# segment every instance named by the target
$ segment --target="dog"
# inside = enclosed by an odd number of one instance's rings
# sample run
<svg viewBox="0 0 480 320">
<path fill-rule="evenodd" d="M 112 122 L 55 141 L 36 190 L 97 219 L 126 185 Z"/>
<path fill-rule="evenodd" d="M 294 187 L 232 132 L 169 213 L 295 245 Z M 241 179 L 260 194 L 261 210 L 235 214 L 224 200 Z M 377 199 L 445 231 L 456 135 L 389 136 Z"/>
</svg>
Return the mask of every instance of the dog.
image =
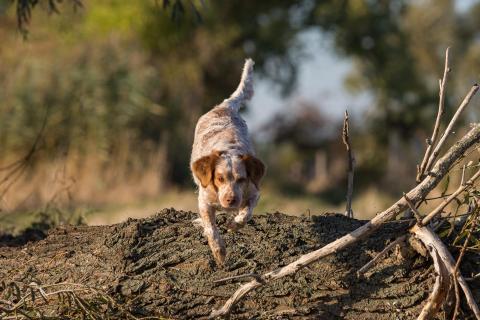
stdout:
<svg viewBox="0 0 480 320">
<path fill-rule="evenodd" d="M 253 97 L 253 67 L 254 63 L 251 59 L 247 59 L 244 66 L 239 86 L 230 97 L 199 118 L 195 130 L 190 165 L 193 178 L 199 190 L 198 195 L 199 221 L 203 227 L 208 243 L 218 266 L 224 265 L 226 249 L 215 220 L 216 211 L 219 210 L 236 213 L 235 217 L 228 223 L 228 230 L 236 231 L 241 228 L 251 219 L 254 208 L 258 202 L 260 182 L 265 173 L 265 164 L 256 157 L 248 132 L 247 125 L 240 115 L 239 110 L 244 103 Z"/>
</svg>

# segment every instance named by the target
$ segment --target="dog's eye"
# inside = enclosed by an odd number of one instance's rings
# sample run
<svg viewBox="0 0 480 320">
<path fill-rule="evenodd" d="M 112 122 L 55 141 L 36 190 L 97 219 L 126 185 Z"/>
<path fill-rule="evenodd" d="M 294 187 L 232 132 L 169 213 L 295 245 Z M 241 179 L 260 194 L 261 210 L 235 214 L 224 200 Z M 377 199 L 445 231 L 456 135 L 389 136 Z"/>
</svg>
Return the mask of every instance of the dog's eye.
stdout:
<svg viewBox="0 0 480 320">
<path fill-rule="evenodd" d="M 224 178 L 221 176 L 217 176 L 217 178 L 218 182 L 223 183 L 224 182 Z"/>
</svg>

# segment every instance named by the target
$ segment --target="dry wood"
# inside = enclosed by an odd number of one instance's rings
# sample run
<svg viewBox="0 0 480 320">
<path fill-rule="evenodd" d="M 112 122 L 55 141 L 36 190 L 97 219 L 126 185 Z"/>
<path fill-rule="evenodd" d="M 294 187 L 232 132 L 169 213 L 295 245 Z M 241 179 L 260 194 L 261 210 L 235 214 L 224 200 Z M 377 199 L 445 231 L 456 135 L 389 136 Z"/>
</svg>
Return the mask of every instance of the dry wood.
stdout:
<svg viewBox="0 0 480 320">
<path fill-rule="evenodd" d="M 234 276 L 224 278 L 213 281 L 213 283 L 217 283 L 216 284 L 227 282 L 231 280 L 235 280 L 247 278 L 253 278 L 259 281 L 261 281 L 261 276 L 255 273 L 247 273 L 249 274 L 245 274 Z"/>
<path fill-rule="evenodd" d="M 435 248 L 430 247 L 429 252 L 433 259 L 434 263 L 434 267 L 437 274 L 433 289 L 417 319 L 418 320 L 423 320 L 433 318 L 440 308 L 443 302 L 447 297 L 450 286 L 450 278 L 448 272 L 440 258 L 438 253 Z"/>
<path fill-rule="evenodd" d="M 410 213 L 411 211 L 415 217 L 417 224 L 421 224 L 422 216 L 418 210 L 415 206 L 410 200 L 406 194 L 404 193 L 403 195 L 410 209 Z"/>
<path fill-rule="evenodd" d="M 476 217 L 478 213 L 478 211 L 476 211 L 472 217 L 473 221 L 466 238 L 461 250 L 460 254 L 455 264 L 454 272 L 452 273 L 455 275 L 454 282 L 455 280 L 455 285 L 456 301 L 454 311 L 452 318 L 452 320 L 455 320 L 457 317 L 460 304 L 460 301 L 458 291 L 458 282 L 456 281 L 456 277 L 459 271 L 460 264 L 462 259 L 464 255 L 469 242 L 472 235 L 472 233 L 475 229 L 476 225 Z"/>
<path fill-rule="evenodd" d="M 446 269 L 450 274 L 455 276 L 466 297 L 467 303 L 473 312 L 477 320 L 480 320 L 480 310 L 464 278 L 460 273 L 455 271 L 455 262 L 453 258 L 448 250 L 439 237 L 430 228 L 425 226 L 421 227 L 416 225 L 411 228 L 410 232 L 414 234 L 419 239 L 429 248 L 433 248 L 438 254 L 440 258 Z"/>
<path fill-rule="evenodd" d="M 417 173 L 417 177 L 416 178 L 417 182 L 420 182 L 425 172 L 425 168 L 430 157 L 432 150 L 435 145 L 437 138 L 439 130 L 441 119 L 444 113 L 445 107 L 445 91 L 447 80 L 447 76 L 450 71 L 449 60 L 449 46 L 445 53 L 445 60 L 443 77 L 439 81 L 439 100 L 437 116 L 431 138 L 427 140 L 428 146 L 425 153 L 424 157 Z"/>
<path fill-rule="evenodd" d="M 370 261 L 357 271 L 357 276 L 361 276 L 367 272 L 374 264 L 384 256 L 393 248 L 398 244 L 402 243 L 403 242 L 407 239 L 407 235 L 404 235 L 399 237 L 388 245 Z"/>
<path fill-rule="evenodd" d="M 456 320 L 458 312 L 460 302 L 460 298 L 459 285 L 457 280 L 452 274 L 452 277 L 454 285 L 455 299 L 456 299 L 454 311 L 452 318 L 452 320 Z"/>
<path fill-rule="evenodd" d="M 463 192 L 468 189 L 472 187 L 474 182 L 480 177 L 480 168 L 467 182 L 462 185 L 459 186 L 457 190 L 453 193 L 439 205 L 425 217 L 424 217 L 422 221 L 422 225 L 425 225 L 429 223 L 432 219 L 443 211 L 447 205 L 460 195 Z"/>
<path fill-rule="evenodd" d="M 342 134 L 342 140 L 346 147 L 347 152 L 348 164 L 347 187 L 346 206 L 346 210 L 345 215 L 350 218 L 353 218 L 352 203 L 353 188 L 354 172 L 355 159 L 353 153 L 350 142 L 349 135 L 349 116 L 347 111 L 345 111 L 344 118 Z"/>
<path fill-rule="evenodd" d="M 384 223 L 391 220 L 408 208 L 408 204 L 403 196 L 397 202 L 387 209 L 379 214 L 367 223 L 359 228 L 319 249 L 304 255 L 293 262 L 283 267 L 267 273 L 262 276 L 263 284 L 255 280 L 253 280 L 243 285 L 230 297 L 222 308 L 212 311 L 211 317 L 215 317 L 229 314 L 236 303 L 249 292 L 256 288 L 288 275 L 292 275 L 304 267 L 324 257 L 337 252 L 362 239 L 376 230 Z M 480 141 L 480 124 L 474 124 L 468 133 L 460 140 L 451 147 L 444 156 L 437 161 L 430 174 L 414 188 L 405 195 L 414 203 L 424 199 L 433 188 L 435 188 L 442 179 L 449 171 L 454 163 L 464 155 L 467 150 Z"/>
<path fill-rule="evenodd" d="M 453 127 L 463 111 L 468 105 L 472 98 L 478 90 L 479 88 L 478 84 L 474 84 L 458 108 L 456 112 L 452 118 L 446 129 L 435 148 L 433 152 L 428 160 L 425 170 L 424 174 L 428 174 L 431 168 L 434 164 L 438 156 L 443 145 L 450 134 L 453 128 Z"/>
</svg>

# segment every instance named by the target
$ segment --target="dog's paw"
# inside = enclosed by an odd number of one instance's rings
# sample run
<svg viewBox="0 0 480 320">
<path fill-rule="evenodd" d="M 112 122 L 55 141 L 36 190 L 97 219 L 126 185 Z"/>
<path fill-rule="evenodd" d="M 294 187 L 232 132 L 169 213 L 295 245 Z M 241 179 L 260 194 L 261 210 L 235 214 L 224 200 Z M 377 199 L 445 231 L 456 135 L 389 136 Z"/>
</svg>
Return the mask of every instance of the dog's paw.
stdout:
<svg viewBox="0 0 480 320">
<path fill-rule="evenodd" d="M 245 226 L 244 225 L 244 224 L 239 223 L 234 220 L 232 220 L 227 223 L 227 230 L 230 232 L 236 232 Z"/>
<path fill-rule="evenodd" d="M 213 253 L 215 260 L 216 263 L 218 267 L 223 267 L 225 263 L 226 251 L 224 250 L 220 252 L 213 252 Z"/>
<path fill-rule="evenodd" d="M 223 267 L 225 263 L 226 255 L 226 250 L 225 246 L 222 241 L 222 243 L 218 246 L 216 246 L 211 248 L 212 254 L 216 263 L 217 266 L 219 267 Z"/>
<path fill-rule="evenodd" d="M 203 222 L 201 218 L 197 218 L 197 219 L 192 220 L 192 224 L 196 227 L 202 228 L 204 227 Z"/>
</svg>

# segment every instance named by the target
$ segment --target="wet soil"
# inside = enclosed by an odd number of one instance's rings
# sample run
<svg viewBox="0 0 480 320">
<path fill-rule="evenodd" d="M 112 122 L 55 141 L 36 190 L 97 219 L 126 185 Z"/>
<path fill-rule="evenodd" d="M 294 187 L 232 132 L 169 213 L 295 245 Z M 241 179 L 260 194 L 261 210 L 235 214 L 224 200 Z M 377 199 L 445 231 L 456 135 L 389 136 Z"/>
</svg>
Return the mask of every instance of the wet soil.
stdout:
<svg viewBox="0 0 480 320">
<path fill-rule="evenodd" d="M 5 283 L 12 281 L 28 283 L 32 281 L 42 284 L 66 282 L 83 284 L 103 290 L 136 316 L 155 316 L 177 319 L 206 319 L 213 308 L 219 308 L 239 286 L 239 281 L 215 284 L 215 280 L 247 273 L 262 273 L 287 264 L 297 259 L 300 255 L 316 249 L 361 226 L 364 222 L 337 215 L 327 215 L 307 217 L 293 217 L 278 213 L 255 216 L 239 233 L 227 233 L 224 227 L 227 217 L 222 215 L 217 218 L 228 249 L 226 265 L 222 268 L 216 267 L 201 230 L 190 222 L 198 216 L 194 213 L 165 209 L 150 218 L 135 220 L 109 226 L 68 226 L 52 229 L 46 235 L 23 239 L 27 243 L 3 236 L 0 240 L 0 278 Z M 301 270 L 296 275 L 282 279 L 250 293 L 235 309 L 231 319 L 414 319 L 418 314 L 434 282 L 434 274 L 431 262 L 417 254 L 392 252 L 362 278 L 357 278 L 356 271 L 399 235 L 405 232 L 407 224 L 391 222 L 387 224 L 364 241 Z M 470 283 L 477 301 L 480 301 L 480 284 L 478 280 Z M 475 268 L 475 257 L 467 257 L 466 268 Z"/>
</svg>

